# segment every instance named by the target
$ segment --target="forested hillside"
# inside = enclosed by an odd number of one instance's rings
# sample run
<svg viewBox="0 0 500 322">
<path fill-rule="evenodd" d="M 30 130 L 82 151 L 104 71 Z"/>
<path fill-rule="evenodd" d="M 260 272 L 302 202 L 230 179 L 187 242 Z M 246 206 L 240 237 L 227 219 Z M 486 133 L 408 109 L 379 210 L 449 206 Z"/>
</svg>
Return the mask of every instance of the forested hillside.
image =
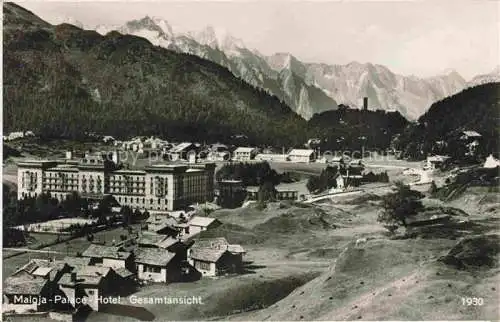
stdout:
<svg viewBox="0 0 500 322">
<path fill-rule="evenodd" d="M 322 148 L 335 150 L 356 149 L 360 150 L 364 146 L 365 149 L 385 149 L 389 147 L 393 136 L 401 132 L 410 123 L 398 112 L 386 112 L 382 110 L 375 111 L 351 109 L 344 105 L 340 105 L 338 110 L 324 112 L 320 114 L 316 114 L 309 122 L 310 131 L 314 136 L 322 139 Z"/>
<path fill-rule="evenodd" d="M 428 111 L 419 119 L 417 124 L 408 127 L 400 137 L 395 142 L 398 148 L 402 150 L 408 156 L 417 158 L 432 153 L 437 153 L 454 155 L 457 151 L 457 141 L 461 136 L 463 131 L 476 131 L 482 135 L 479 154 L 483 155 L 498 152 L 498 148 L 500 105 L 500 83 L 490 83 L 470 88 L 433 104 Z"/>
<path fill-rule="evenodd" d="M 301 143 L 306 136 L 306 122 L 276 98 L 243 82 L 221 66 L 194 56 L 176 53 L 153 45 L 143 38 L 112 32 L 104 36 L 66 24 L 52 26 L 21 7 L 11 3 L 4 3 L 4 131 L 29 129 L 44 137 L 65 137 L 76 138 L 88 131 L 120 136 L 157 134 L 180 140 L 222 140 L 234 134 L 246 134 L 254 143 L 291 145 Z"/>
<path fill-rule="evenodd" d="M 310 137 L 322 138 L 323 148 L 334 149 L 387 148 L 393 135 L 400 132 L 408 122 L 398 113 L 353 110 L 343 106 L 337 111 L 329 111 L 316 115 L 308 122 L 297 115 L 284 102 L 262 90 L 256 88 L 235 77 L 230 71 L 214 63 L 196 56 L 178 53 L 152 44 L 146 39 L 113 31 L 103 36 L 94 31 L 84 30 L 69 24 L 53 26 L 15 4 L 4 3 L 4 52 L 3 56 L 4 78 L 4 131 L 31 130 L 43 138 L 56 137 L 79 139 L 87 132 L 124 137 L 139 135 L 159 135 L 173 140 L 226 141 L 233 135 L 242 134 L 247 136 L 249 145 L 302 146 Z"/>
</svg>

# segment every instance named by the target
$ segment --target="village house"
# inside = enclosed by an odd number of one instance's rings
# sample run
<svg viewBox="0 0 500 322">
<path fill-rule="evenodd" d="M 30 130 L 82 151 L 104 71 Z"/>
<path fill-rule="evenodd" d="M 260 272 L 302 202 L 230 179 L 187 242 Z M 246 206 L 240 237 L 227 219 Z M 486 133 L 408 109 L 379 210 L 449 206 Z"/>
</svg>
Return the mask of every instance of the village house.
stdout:
<svg viewBox="0 0 500 322">
<path fill-rule="evenodd" d="M 229 244 L 227 248 L 228 252 L 234 257 L 233 260 L 236 264 L 237 269 L 241 269 L 243 266 L 243 257 L 246 253 L 246 252 L 242 246 L 238 244 Z"/>
<path fill-rule="evenodd" d="M 424 165 L 424 170 L 433 170 L 441 168 L 450 158 L 451 157 L 447 156 L 435 155 L 436 156 L 431 156 L 427 157 L 425 167 Z"/>
<path fill-rule="evenodd" d="M 213 152 L 228 152 L 229 150 L 228 146 L 224 144 L 219 143 L 215 143 L 210 146 L 210 150 Z"/>
<path fill-rule="evenodd" d="M 194 244 L 188 250 L 188 260 L 190 264 L 204 276 L 215 276 L 227 273 L 235 273 L 241 271 L 243 264 L 243 256 L 246 252 L 241 245 L 235 244 L 229 244 L 227 240 L 222 237 L 196 240 Z"/>
<path fill-rule="evenodd" d="M 22 138 L 25 136 L 24 132 L 20 131 L 18 132 L 12 132 L 7 135 L 8 136 L 3 136 L 3 140 L 6 141 L 10 141 Z"/>
<path fill-rule="evenodd" d="M 173 280 L 179 276 L 181 268 L 178 261 L 174 260 L 175 254 L 165 249 L 155 248 L 138 248 L 135 261 L 137 266 L 137 276 L 139 280 L 158 282 L 166 282 L 169 280 Z"/>
<path fill-rule="evenodd" d="M 252 147 L 239 147 L 233 151 L 232 160 L 234 161 L 238 161 L 242 162 L 249 161 L 253 160 L 257 154 L 258 150 L 256 148 Z"/>
<path fill-rule="evenodd" d="M 258 193 L 260 189 L 258 186 L 247 186 L 246 188 L 247 196 L 247 200 L 251 200 L 253 201 L 258 200 Z"/>
<path fill-rule="evenodd" d="M 470 131 L 462 131 L 461 135 L 459 139 L 464 143 L 467 150 L 465 155 L 472 156 L 476 155 L 478 147 L 480 146 L 482 135 L 476 131 L 472 131 L 468 130 Z"/>
<path fill-rule="evenodd" d="M 52 284 L 48 279 L 38 276 L 31 275 L 28 273 L 23 271 L 9 277 L 4 280 L 2 289 L 3 297 L 2 312 L 27 313 L 48 310 L 51 306 L 49 299 L 52 298 L 54 291 Z"/>
<path fill-rule="evenodd" d="M 229 161 L 231 158 L 231 156 L 229 152 L 227 151 L 216 151 L 210 150 L 206 156 L 206 160 L 209 161 Z"/>
<path fill-rule="evenodd" d="M 189 150 L 190 151 L 195 151 L 196 149 L 195 145 L 192 143 L 188 142 L 184 142 L 178 144 L 171 148 L 168 152 L 169 159 L 172 161 L 185 160 L 187 160 Z"/>
<path fill-rule="evenodd" d="M 280 185 L 276 186 L 276 199 L 279 200 L 292 200 L 290 201 L 298 200 L 298 196 L 299 194 L 297 189 L 293 189 L 287 187 L 279 186 Z"/>
<path fill-rule="evenodd" d="M 203 248 L 225 249 L 234 255 L 240 256 L 246 253 L 242 246 L 238 244 L 231 244 L 223 237 L 217 237 L 215 238 L 203 238 L 196 240 L 190 249 Z"/>
<path fill-rule="evenodd" d="M 222 223 L 218 220 L 214 218 L 205 217 L 199 216 L 195 216 L 188 222 L 189 228 L 189 233 L 190 235 L 194 235 L 206 230 L 210 229 L 215 228 L 221 224 Z"/>
<path fill-rule="evenodd" d="M 15 275 L 21 272 L 24 272 L 36 277 L 41 277 L 46 279 L 50 281 L 56 281 L 65 273 L 71 271 L 71 267 L 66 263 L 62 261 L 58 261 L 51 259 L 31 259 L 28 263 L 24 265 L 16 271 L 13 275 Z"/>
<path fill-rule="evenodd" d="M 172 252 L 176 252 L 174 250 L 184 245 L 182 242 L 175 238 L 168 236 L 160 234 L 144 231 L 137 239 L 137 246 L 145 248 L 155 248 L 166 249 Z"/>
<path fill-rule="evenodd" d="M 5 280 L 3 285 L 4 299 L 3 312 L 13 311 L 17 313 L 23 313 L 37 311 L 44 311 L 54 309 L 66 310 L 70 307 L 62 300 L 57 303 L 53 302 L 56 295 L 65 300 L 65 295 L 60 291 L 57 284 L 64 274 L 71 272 L 73 268 L 65 262 L 57 260 L 39 259 L 31 259 L 28 263 L 24 265 Z"/>
<path fill-rule="evenodd" d="M 130 270 L 134 270 L 134 261 L 132 253 L 128 252 L 120 251 L 119 247 L 100 245 L 96 244 L 92 244 L 82 253 L 82 257 L 86 257 L 91 259 L 90 265 L 101 265 L 105 267 L 114 268 L 112 269 L 125 268 Z"/>
<path fill-rule="evenodd" d="M 268 153 L 260 153 L 255 156 L 255 160 L 258 161 L 278 162 L 286 162 L 287 156 L 286 154 Z"/>
<path fill-rule="evenodd" d="M 287 158 L 287 160 L 291 162 L 303 163 L 307 163 L 312 162 L 315 160 L 315 151 L 311 149 L 293 149 L 288 153 Z"/>
<path fill-rule="evenodd" d="M 191 265 L 204 276 L 212 277 L 226 274 L 236 272 L 238 268 L 238 264 L 233 256 L 225 249 L 203 248 L 193 248 L 188 253 L 188 260 L 190 265 Z"/>
<path fill-rule="evenodd" d="M 178 222 L 177 220 L 169 216 L 162 215 L 156 214 L 151 214 L 149 218 L 146 221 L 146 227 L 147 231 L 154 232 L 159 234 L 173 237 L 177 237 L 179 232 L 176 226 Z"/>
<path fill-rule="evenodd" d="M 112 269 L 108 267 L 98 266 L 80 266 L 70 273 L 64 274 L 58 282 L 59 288 L 65 294 L 69 301 L 75 309 L 79 307 L 80 303 L 85 302 L 92 310 L 97 311 L 99 310 L 99 297 L 110 295 L 116 290 L 118 285 L 120 285 L 120 281 Z"/>
</svg>

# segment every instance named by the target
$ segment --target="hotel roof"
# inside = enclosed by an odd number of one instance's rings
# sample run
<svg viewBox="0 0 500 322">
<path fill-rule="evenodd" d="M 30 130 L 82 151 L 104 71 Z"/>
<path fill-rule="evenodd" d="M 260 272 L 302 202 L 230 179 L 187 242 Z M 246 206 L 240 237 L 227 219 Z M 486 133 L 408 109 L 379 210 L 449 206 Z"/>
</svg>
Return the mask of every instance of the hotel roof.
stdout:
<svg viewBox="0 0 500 322">
<path fill-rule="evenodd" d="M 78 170 L 78 168 L 70 165 L 59 165 L 55 167 L 48 168 L 47 171 L 66 171 L 77 172 Z"/>
<path fill-rule="evenodd" d="M 137 170 L 123 169 L 119 169 L 121 170 L 117 170 L 113 171 L 113 174 L 145 174 L 145 171 L 143 170 Z"/>
</svg>

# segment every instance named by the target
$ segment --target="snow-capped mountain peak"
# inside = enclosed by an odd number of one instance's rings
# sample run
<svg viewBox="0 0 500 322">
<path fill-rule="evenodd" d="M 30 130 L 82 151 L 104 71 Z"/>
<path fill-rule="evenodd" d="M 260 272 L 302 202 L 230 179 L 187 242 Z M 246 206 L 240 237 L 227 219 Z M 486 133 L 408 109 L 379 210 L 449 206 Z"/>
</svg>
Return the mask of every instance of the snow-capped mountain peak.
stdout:
<svg viewBox="0 0 500 322">
<path fill-rule="evenodd" d="M 440 75 L 426 78 L 398 75 L 382 65 L 353 61 L 344 65 L 339 65 L 320 63 L 305 63 L 288 52 L 280 52 L 267 57 L 254 49 L 246 48 L 245 44 L 222 28 L 210 26 L 196 32 L 177 32 L 165 19 L 147 16 L 141 19 L 130 21 L 120 27 L 97 26 L 93 29 L 104 35 L 113 29 L 125 34 L 131 34 L 148 39 L 152 44 L 180 52 L 199 56 L 223 66 L 248 83 L 272 93 L 289 105 L 291 109 L 308 120 L 313 114 L 337 108 L 337 103 L 354 107 L 362 107 L 363 97 L 368 97 L 370 110 L 380 109 L 388 111 L 396 110 L 409 119 L 417 119 L 436 101 L 459 92 L 468 85 L 500 80 L 499 72 L 478 76 L 468 84 L 457 71 L 447 70 Z"/>
<path fill-rule="evenodd" d="M 209 25 L 202 30 L 198 32 L 191 32 L 187 34 L 200 44 L 208 46 L 215 49 L 219 49 L 226 52 L 234 54 L 238 48 L 245 48 L 245 45 L 242 40 L 235 37 L 222 28 L 216 27 Z"/>
<path fill-rule="evenodd" d="M 152 17 L 153 22 L 158 26 L 160 27 L 160 28 L 165 34 L 171 36 L 169 37 L 174 37 L 174 33 L 173 28 L 167 21 L 161 18 L 157 17 Z"/>
<path fill-rule="evenodd" d="M 168 38 L 174 37 L 174 34 L 172 28 L 168 23 L 168 22 L 162 19 L 158 18 L 153 18 L 149 16 L 146 16 L 140 19 L 129 21 L 120 29 L 125 33 L 132 33 L 139 32 L 145 30 L 150 31 L 157 32 Z"/>
</svg>

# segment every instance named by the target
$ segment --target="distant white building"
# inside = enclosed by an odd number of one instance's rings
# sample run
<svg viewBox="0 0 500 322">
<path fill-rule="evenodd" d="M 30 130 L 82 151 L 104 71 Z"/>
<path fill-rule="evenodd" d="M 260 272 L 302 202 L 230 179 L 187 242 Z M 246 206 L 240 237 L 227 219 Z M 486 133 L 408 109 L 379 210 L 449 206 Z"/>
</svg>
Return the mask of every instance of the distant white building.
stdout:
<svg viewBox="0 0 500 322">
<path fill-rule="evenodd" d="M 463 131 L 462 134 L 461 138 L 462 140 L 475 139 L 482 137 L 482 135 L 475 131 Z"/>
<path fill-rule="evenodd" d="M 280 154 L 264 153 L 260 153 L 255 156 L 255 160 L 260 161 L 285 162 L 287 156 L 284 154 Z"/>
<path fill-rule="evenodd" d="M 181 160 L 182 159 L 186 160 L 187 158 L 187 153 L 190 151 L 195 149 L 195 147 L 192 143 L 188 142 L 184 142 L 177 145 L 170 149 L 171 150 L 167 153 L 170 155 L 170 159 L 173 161 Z"/>
<path fill-rule="evenodd" d="M 312 138 L 310 139 L 306 142 L 305 146 L 309 148 L 313 147 L 315 145 L 319 145 L 321 142 L 322 141 L 318 138 Z"/>
<path fill-rule="evenodd" d="M 444 164 L 449 158 L 451 157 L 447 156 L 436 155 L 434 156 L 427 157 L 426 162 L 426 166 L 425 164 L 424 170 L 434 170 L 438 168 Z"/>
<path fill-rule="evenodd" d="M 114 137 L 110 136 L 104 136 L 102 140 L 105 143 L 114 143 L 116 141 Z"/>
<path fill-rule="evenodd" d="M 4 136 L 4 141 L 10 141 L 22 138 L 25 136 L 24 132 L 20 131 L 21 132 L 12 132 L 10 133 L 6 136 Z"/>
<path fill-rule="evenodd" d="M 500 167 L 500 160 L 496 159 L 491 153 L 487 158 L 483 166 L 485 168 L 493 168 Z"/>
<path fill-rule="evenodd" d="M 218 151 L 210 151 L 206 158 L 208 162 L 209 161 L 228 161 L 230 158 L 230 153 L 226 151 L 216 152 Z"/>
<path fill-rule="evenodd" d="M 292 162 L 297 162 L 306 163 L 313 162 L 315 159 L 315 151 L 311 149 L 292 149 L 288 154 L 288 155 L 287 159 Z"/>
<path fill-rule="evenodd" d="M 232 160 L 237 161 L 249 161 L 254 159 L 257 154 L 257 149 L 253 147 L 238 147 L 235 151 L 234 149 Z"/>
</svg>

